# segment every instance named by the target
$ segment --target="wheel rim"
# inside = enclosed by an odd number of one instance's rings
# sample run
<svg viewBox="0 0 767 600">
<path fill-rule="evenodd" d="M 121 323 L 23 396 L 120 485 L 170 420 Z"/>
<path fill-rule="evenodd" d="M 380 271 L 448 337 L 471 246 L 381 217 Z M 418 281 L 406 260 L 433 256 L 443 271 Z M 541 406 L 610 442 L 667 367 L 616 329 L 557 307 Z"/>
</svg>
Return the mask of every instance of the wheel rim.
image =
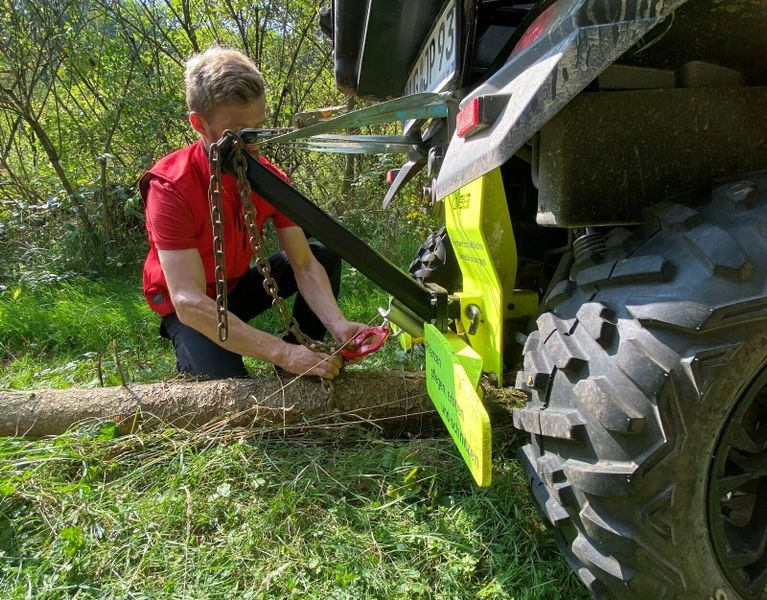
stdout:
<svg viewBox="0 0 767 600">
<path fill-rule="evenodd" d="M 735 590 L 744 598 L 763 598 L 767 589 L 767 370 L 765 370 L 739 400 L 722 433 L 713 457 L 709 480 L 709 528 L 711 539 L 720 567 Z"/>
</svg>

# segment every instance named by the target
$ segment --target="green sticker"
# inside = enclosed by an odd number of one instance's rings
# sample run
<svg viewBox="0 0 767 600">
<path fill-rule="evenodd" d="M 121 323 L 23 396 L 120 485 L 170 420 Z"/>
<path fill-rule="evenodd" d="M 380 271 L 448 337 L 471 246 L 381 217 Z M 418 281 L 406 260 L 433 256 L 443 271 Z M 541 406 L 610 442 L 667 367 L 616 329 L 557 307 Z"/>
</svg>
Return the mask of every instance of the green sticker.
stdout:
<svg viewBox="0 0 767 600">
<path fill-rule="evenodd" d="M 481 358 L 454 333 L 442 334 L 432 325 L 426 324 L 425 329 L 427 391 L 478 485 L 487 487 L 491 480 L 491 429 L 488 415 L 477 392 L 478 376 L 481 371 Z"/>
</svg>

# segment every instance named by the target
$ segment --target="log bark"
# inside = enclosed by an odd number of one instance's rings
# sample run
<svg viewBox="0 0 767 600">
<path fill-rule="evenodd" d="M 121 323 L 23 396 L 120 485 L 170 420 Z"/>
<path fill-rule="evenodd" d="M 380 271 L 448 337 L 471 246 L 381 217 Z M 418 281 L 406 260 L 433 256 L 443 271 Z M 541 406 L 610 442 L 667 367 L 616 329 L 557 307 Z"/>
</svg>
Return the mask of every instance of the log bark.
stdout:
<svg viewBox="0 0 767 600">
<path fill-rule="evenodd" d="M 235 427 L 301 427 L 350 421 L 374 424 L 389 433 L 418 431 L 427 424 L 433 424 L 435 412 L 426 392 L 424 374 L 416 372 L 353 372 L 344 374 L 328 391 L 317 378 L 267 377 L 195 382 L 181 380 L 103 388 L 78 388 L 26 391 L 0 391 L 0 436 L 40 436 L 61 434 L 75 423 L 90 420 L 114 420 L 120 434 L 170 425 L 187 429 Z"/>
</svg>

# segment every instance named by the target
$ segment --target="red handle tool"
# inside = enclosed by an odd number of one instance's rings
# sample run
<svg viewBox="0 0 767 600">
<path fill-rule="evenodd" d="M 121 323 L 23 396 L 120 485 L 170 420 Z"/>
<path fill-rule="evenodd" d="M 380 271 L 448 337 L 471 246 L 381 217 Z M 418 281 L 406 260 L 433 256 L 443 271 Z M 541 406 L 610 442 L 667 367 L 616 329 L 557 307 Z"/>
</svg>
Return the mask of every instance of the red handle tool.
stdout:
<svg viewBox="0 0 767 600">
<path fill-rule="evenodd" d="M 390 330 L 388 324 L 378 326 L 369 327 L 361 331 L 347 343 L 356 346 L 355 348 L 344 347 L 340 351 L 340 355 L 347 361 L 358 359 L 377 351 L 381 348 L 389 336 Z"/>
</svg>

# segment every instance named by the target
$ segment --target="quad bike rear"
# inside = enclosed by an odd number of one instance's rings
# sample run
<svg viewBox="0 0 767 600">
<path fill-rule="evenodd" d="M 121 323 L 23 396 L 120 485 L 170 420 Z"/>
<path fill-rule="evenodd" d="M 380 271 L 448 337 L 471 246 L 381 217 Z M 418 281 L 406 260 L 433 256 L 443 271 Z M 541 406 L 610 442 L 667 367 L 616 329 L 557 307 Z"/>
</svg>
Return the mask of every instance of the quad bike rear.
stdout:
<svg viewBox="0 0 767 600">
<path fill-rule="evenodd" d="M 530 436 L 519 455 L 541 516 L 550 525 L 567 560 L 596 598 L 767 599 L 767 173 L 767 7 L 766 2 L 745 0 L 564 0 L 537 2 L 482 0 L 335 0 L 320 22 L 333 41 L 337 85 L 345 92 L 387 102 L 305 128 L 312 133 L 389 119 L 403 120 L 403 136 L 369 136 L 357 142 L 369 150 L 408 153 L 383 203 L 395 202 L 397 191 L 420 171 L 426 171 L 424 199 L 446 222 L 420 249 L 410 270 L 419 287 L 394 295 L 386 316 L 426 346 L 428 390 L 479 485 L 490 484 L 490 427 L 477 386 L 483 373 L 500 386 L 513 385 L 527 393 L 528 403 L 514 412 L 514 424 Z M 352 141 L 326 138 L 314 145 Z"/>
</svg>

